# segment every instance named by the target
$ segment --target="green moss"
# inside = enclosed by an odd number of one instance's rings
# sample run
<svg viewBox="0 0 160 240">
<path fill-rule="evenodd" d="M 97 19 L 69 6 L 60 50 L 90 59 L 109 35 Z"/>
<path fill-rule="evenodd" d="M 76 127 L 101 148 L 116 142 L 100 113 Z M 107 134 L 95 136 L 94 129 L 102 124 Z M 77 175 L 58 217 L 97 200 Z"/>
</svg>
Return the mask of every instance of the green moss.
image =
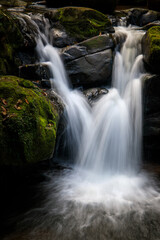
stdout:
<svg viewBox="0 0 160 240">
<path fill-rule="evenodd" d="M 90 39 L 83 42 L 83 46 L 84 46 L 88 49 L 86 50 L 97 49 L 95 48 L 99 47 L 97 48 L 106 47 L 106 36 L 101 35 L 103 36 L 98 36 Z"/>
<path fill-rule="evenodd" d="M 147 37 L 149 44 L 149 64 L 155 68 L 158 67 L 159 70 L 160 56 L 160 26 L 155 26 L 151 28 L 147 31 Z"/>
<path fill-rule="evenodd" d="M 84 39 L 97 35 L 102 31 L 104 31 L 109 27 L 111 27 L 111 23 L 107 16 L 100 12 L 92 9 L 80 7 L 64 7 L 66 8 L 61 8 L 57 10 L 57 12 L 54 17 L 55 17 L 55 20 L 60 22 L 65 28 L 68 33 L 72 36 L 77 38 Z"/>
<path fill-rule="evenodd" d="M 50 157 L 54 149 L 56 137 L 57 126 L 58 118 L 58 114 L 56 110 L 52 105 L 46 98 L 39 89 L 32 84 L 31 84 L 29 88 L 28 81 L 16 77 L 10 76 L 6 76 L 4 77 L 0 77 L 0 165 L 21 165 L 29 163 L 33 163 L 39 161 L 44 160 Z"/>
<path fill-rule="evenodd" d="M 15 53 L 17 49 L 22 47 L 23 45 L 23 37 L 19 29 L 16 18 L 10 13 L 6 10 L 2 9 L 0 9 L 0 43 L 1 41 L 0 48 L 0 58 L 5 62 L 5 66 L 8 66 L 4 68 L 2 64 L 0 64 L 0 73 L 3 74 L 8 74 L 12 72 L 16 72 L 15 59 Z"/>
</svg>

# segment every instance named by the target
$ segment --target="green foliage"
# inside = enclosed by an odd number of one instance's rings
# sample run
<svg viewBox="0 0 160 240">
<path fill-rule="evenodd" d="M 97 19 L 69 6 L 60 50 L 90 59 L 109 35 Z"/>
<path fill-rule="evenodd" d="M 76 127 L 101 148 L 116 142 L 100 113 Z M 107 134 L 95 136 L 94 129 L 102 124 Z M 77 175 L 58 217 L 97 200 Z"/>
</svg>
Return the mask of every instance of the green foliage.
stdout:
<svg viewBox="0 0 160 240">
<path fill-rule="evenodd" d="M 55 144 L 57 127 L 58 119 L 58 114 L 51 103 L 42 93 L 42 92 L 29 81 L 15 77 L 11 76 L 4 76 L 0 78 L 0 165 L 22 165 L 39 161 L 44 160 L 50 157 L 54 149 Z"/>
<path fill-rule="evenodd" d="M 111 26 L 111 23 L 107 16 L 100 12 L 92 9 L 81 7 L 64 7 L 66 8 L 61 8 L 57 10 L 57 12 L 54 17 L 56 21 L 60 21 L 60 22 L 65 28 L 68 33 L 72 36 L 83 40 L 89 37 L 91 37 L 97 35 L 102 31 L 104 31 L 109 27 Z"/>
</svg>

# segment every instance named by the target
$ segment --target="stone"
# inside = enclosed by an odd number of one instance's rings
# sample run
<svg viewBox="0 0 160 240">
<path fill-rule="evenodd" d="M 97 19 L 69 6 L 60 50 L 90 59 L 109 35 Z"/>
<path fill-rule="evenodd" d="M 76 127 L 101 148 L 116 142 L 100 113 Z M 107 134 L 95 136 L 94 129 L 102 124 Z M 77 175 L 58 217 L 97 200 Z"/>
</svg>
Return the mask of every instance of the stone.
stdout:
<svg viewBox="0 0 160 240">
<path fill-rule="evenodd" d="M 114 32 L 114 30 L 110 21 L 108 17 L 102 13 L 97 11 L 93 9 L 82 7 L 65 7 L 56 10 L 52 10 L 48 11 L 44 14 L 45 17 L 49 19 L 52 28 L 65 29 L 66 33 L 72 38 L 72 41 L 79 42 L 87 39 L 97 35 L 102 32 Z"/>
<path fill-rule="evenodd" d="M 108 89 L 104 88 L 91 88 L 93 89 L 88 89 L 84 91 L 83 92 L 83 93 L 88 100 L 88 101 L 90 104 L 91 105 L 98 99 L 109 92 Z"/>
<path fill-rule="evenodd" d="M 83 57 L 76 59 L 65 64 L 67 72 L 74 86 L 83 86 L 87 87 L 92 86 L 99 86 L 102 84 L 109 84 L 111 79 L 112 68 L 113 58 L 112 49 L 108 49 L 103 51 L 87 55 Z"/>
<path fill-rule="evenodd" d="M 44 80 L 49 80 L 50 76 L 50 73 L 49 68 L 47 64 L 48 63 L 39 63 L 35 64 L 31 64 L 25 65 L 19 67 L 19 77 L 24 78 L 30 80 L 41 80 L 46 79 Z"/>
<path fill-rule="evenodd" d="M 153 26 L 155 27 L 151 27 L 144 36 L 142 40 L 142 47 L 144 56 L 144 60 L 149 69 L 152 73 L 160 73 L 160 66 L 159 68 L 160 60 L 160 26 Z"/>
<path fill-rule="evenodd" d="M 160 144 L 159 146 L 160 138 L 160 76 L 158 75 L 148 75 L 143 78 L 143 123 L 144 121 L 143 128 L 143 139 L 144 145 L 143 143 L 144 149 L 143 153 L 144 157 L 144 160 L 148 162 L 156 163 L 160 163 Z"/>
<path fill-rule="evenodd" d="M 56 140 L 56 135 L 59 117 L 59 115 L 55 105 L 49 101 L 46 95 L 43 91 L 38 88 L 30 81 L 22 79 L 17 77 L 11 76 L 2 76 L 0 79 L 0 147 L 0 166 L 22 166 L 30 164 L 51 158 L 53 154 Z"/>
</svg>

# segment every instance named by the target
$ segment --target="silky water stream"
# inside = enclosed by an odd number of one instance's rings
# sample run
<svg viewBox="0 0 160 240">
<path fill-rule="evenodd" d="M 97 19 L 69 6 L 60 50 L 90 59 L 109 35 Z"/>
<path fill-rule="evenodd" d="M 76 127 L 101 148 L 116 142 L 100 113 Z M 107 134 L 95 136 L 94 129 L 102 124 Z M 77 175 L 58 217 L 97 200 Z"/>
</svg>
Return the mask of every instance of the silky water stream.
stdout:
<svg viewBox="0 0 160 240">
<path fill-rule="evenodd" d="M 57 49 L 53 48 L 49 43 L 45 35 L 41 35 L 37 42 L 37 49 L 41 62 L 47 62 L 50 69 L 52 84 L 65 103 L 67 124 L 66 137 L 71 152 L 70 157 L 74 159 L 74 163 L 71 168 L 66 168 L 58 174 L 53 172 L 53 174 L 48 174 L 48 181 L 41 186 L 45 197 L 42 206 L 32 210 L 25 215 L 24 219 L 18 226 L 21 235 L 11 239 L 44 240 L 116 240 L 160 240 L 160 195 L 154 179 L 141 170 L 142 112 L 142 108 L 141 79 L 144 73 L 143 64 L 143 57 L 141 51 L 141 40 L 144 33 L 130 28 L 118 27 L 115 34 L 126 36 L 125 42 L 116 51 L 113 69 L 112 86 L 109 90 L 109 93 L 103 96 L 90 107 L 82 93 L 80 91 L 71 89 L 70 84 L 66 76 L 65 70 Z"/>
</svg>

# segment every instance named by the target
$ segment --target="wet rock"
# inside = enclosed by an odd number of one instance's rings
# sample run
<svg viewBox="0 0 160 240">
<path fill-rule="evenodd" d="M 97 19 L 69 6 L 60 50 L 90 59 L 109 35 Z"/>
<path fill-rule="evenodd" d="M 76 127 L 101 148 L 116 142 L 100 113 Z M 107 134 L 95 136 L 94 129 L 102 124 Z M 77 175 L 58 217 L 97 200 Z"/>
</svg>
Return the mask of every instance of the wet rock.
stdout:
<svg viewBox="0 0 160 240">
<path fill-rule="evenodd" d="M 160 21 L 158 20 L 156 21 L 152 21 L 154 22 L 149 23 L 142 28 L 143 30 L 147 30 L 154 26 L 160 26 Z"/>
<path fill-rule="evenodd" d="M 155 21 L 159 19 L 160 19 L 160 13 L 152 11 L 148 11 L 147 13 L 143 14 L 142 18 L 141 19 L 141 26 L 143 26 L 147 24 Z"/>
<path fill-rule="evenodd" d="M 103 51 L 91 54 L 85 56 L 66 63 L 66 66 L 67 72 L 74 86 L 88 86 L 86 87 L 93 86 L 98 86 L 104 83 L 109 85 L 111 78 L 112 67 L 113 59 L 112 49 L 108 49 Z"/>
<path fill-rule="evenodd" d="M 144 77 L 143 82 L 143 96 L 144 116 L 143 134 L 144 142 L 144 159 L 147 161 L 152 161 L 152 163 L 158 162 L 159 164 L 160 154 L 160 144 L 159 146 L 160 138 L 160 76 L 158 75 L 148 75 Z"/>
<path fill-rule="evenodd" d="M 79 42 L 87 39 L 94 36 L 99 35 L 100 32 L 106 32 L 111 31 L 113 32 L 114 30 L 110 21 L 108 17 L 100 12 L 97 11 L 92 9 L 81 7 L 66 7 L 64 8 L 59 8 L 61 9 L 47 11 L 44 15 L 45 17 L 49 19 L 52 28 L 60 29 L 64 28 L 67 34 L 75 41 Z"/>
<path fill-rule="evenodd" d="M 114 47 L 114 43 L 112 35 L 105 34 L 103 35 L 97 36 L 89 39 L 80 43 L 67 48 L 63 49 L 62 53 L 62 57 L 64 61 L 66 68 L 68 74 L 74 86 L 92 86 L 95 84 L 98 86 L 104 83 L 109 83 L 111 75 L 113 58 L 112 50 Z"/>
<path fill-rule="evenodd" d="M 108 93 L 109 91 L 105 88 L 93 88 L 91 89 L 85 90 L 83 93 L 88 100 L 88 102 L 92 105 L 94 102 L 95 101 L 101 97 L 102 96 Z"/>
<path fill-rule="evenodd" d="M 50 73 L 48 65 L 45 63 L 40 63 L 36 64 L 32 64 L 24 65 L 19 67 L 19 76 L 26 79 L 31 80 L 40 80 L 44 79 L 49 80 L 50 77 Z"/>
<path fill-rule="evenodd" d="M 142 45 L 144 57 L 144 60 L 147 65 L 149 69 L 152 73 L 160 73 L 159 62 L 160 64 L 160 26 L 157 26 L 150 28 L 144 36 L 142 40 Z"/>
<path fill-rule="evenodd" d="M 63 29 L 59 29 L 53 28 L 50 33 L 51 33 L 52 39 L 52 45 L 59 48 L 63 48 L 69 45 L 70 45 L 74 44 L 75 40 L 74 38 L 68 37 L 70 36 L 66 33 L 65 29 L 61 28 Z"/>
<path fill-rule="evenodd" d="M 146 9 L 136 8 L 132 8 L 134 9 L 131 9 L 127 11 L 128 13 L 128 24 L 136 25 L 138 26 L 142 26 L 142 16 L 148 12 L 148 10 Z"/>
</svg>

